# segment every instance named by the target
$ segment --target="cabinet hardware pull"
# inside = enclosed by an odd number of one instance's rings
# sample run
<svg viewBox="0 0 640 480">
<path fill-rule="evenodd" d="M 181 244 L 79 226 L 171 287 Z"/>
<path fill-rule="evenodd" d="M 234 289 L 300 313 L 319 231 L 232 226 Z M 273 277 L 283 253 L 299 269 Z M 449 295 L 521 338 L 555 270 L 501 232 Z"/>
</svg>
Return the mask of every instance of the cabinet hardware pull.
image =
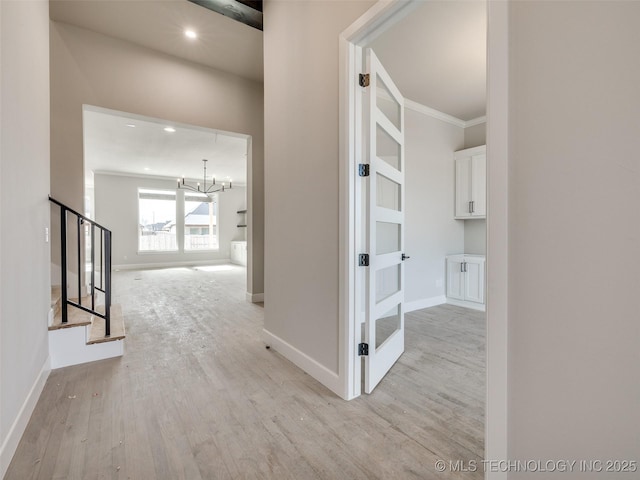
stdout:
<svg viewBox="0 0 640 480">
<path fill-rule="evenodd" d="M 470 202 L 471 204 L 471 213 L 474 213 L 475 208 L 473 207 L 475 207 L 474 203 L 476 202 L 472 201 Z"/>
<path fill-rule="evenodd" d="M 468 203 L 468 209 L 469 213 L 472 213 L 472 203 L 470 200 Z"/>
<path fill-rule="evenodd" d="M 462 274 L 464 271 L 464 262 L 461 262 L 461 268 L 460 270 Z"/>
</svg>

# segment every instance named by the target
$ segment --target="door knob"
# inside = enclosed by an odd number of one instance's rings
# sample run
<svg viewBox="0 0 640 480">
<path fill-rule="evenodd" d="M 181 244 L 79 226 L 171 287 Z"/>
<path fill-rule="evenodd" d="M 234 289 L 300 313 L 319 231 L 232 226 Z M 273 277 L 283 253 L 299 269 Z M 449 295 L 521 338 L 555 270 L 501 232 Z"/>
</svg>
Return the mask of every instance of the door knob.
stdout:
<svg viewBox="0 0 640 480">
<path fill-rule="evenodd" d="M 406 255 L 403 253 L 401 257 L 402 261 L 403 261 L 410 258 L 410 256 Z"/>
</svg>

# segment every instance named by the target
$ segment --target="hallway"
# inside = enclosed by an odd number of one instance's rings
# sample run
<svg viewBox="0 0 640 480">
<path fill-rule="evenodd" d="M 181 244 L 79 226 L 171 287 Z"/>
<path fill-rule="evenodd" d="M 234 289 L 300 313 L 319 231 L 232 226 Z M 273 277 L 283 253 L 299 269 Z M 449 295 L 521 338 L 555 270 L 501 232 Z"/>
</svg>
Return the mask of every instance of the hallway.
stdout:
<svg viewBox="0 0 640 480">
<path fill-rule="evenodd" d="M 228 478 L 325 479 L 483 478 L 483 472 L 435 472 L 434 461 L 480 461 L 483 453 L 485 380 L 485 314 L 447 305 L 406 314 L 406 352 L 372 395 L 345 402 L 272 350 L 266 350 L 261 338 L 263 307 L 245 301 L 245 269 L 235 266 L 114 272 L 114 302 L 122 304 L 127 330 L 124 357 L 52 371 L 5 479 L 224 479 Z"/>
</svg>

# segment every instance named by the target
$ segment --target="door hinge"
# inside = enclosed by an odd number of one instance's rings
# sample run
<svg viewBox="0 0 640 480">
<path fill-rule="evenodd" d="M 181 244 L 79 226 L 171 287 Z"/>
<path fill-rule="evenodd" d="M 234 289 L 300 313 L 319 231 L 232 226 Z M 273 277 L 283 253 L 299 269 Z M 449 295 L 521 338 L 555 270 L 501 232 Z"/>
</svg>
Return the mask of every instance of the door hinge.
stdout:
<svg viewBox="0 0 640 480">
<path fill-rule="evenodd" d="M 364 254 L 359 254 L 358 263 L 359 266 L 369 266 L 369 254 L 366 254 L 362 253 Z"/>
<path fill-rule="evenodd" d="M 361 177 L 368 177 L 370 174 L 370 165 L 368 164 L 358 164 L 358 175 Z"/>
<path fill-rule="evenodd" d="M 368 356 L 369 352 L 369 347 L 367 343 L 359 343 L 358 346 L 358 356 Z"/>
<path fill-rule="evenodd" d="M 363 73 L 359 74 L 359 83 L 360 87 L 368 87 L 370 83 L 370 74 L 366 73 L 367 74 L 361 74 Z"/>
</svg>

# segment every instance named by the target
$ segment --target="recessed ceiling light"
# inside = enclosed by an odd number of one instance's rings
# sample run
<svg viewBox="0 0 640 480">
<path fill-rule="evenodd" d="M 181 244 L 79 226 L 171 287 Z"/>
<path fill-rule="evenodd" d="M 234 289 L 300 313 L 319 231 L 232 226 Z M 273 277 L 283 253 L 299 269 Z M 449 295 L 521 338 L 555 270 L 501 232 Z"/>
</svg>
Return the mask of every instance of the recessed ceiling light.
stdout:
<svg viewBox="0 0 640 480">
<path fill-rule="evenodd" d="M 165 132 L 174 133 L 176 131 L 175 128 L 171 127 L 165 127 L 164 130 Z"/>
<path fill-rule="evenodd" d="M 134 124 L 126 124 L 126 126 L 131 128 L 135 128 L 137 126 Z"/>
<path fill-rule="evenodd" d="M 186 29 L 184 32 L 185 36 L 191 39 L 196 39 L 197 37 L 197 33 L 194 31 L 190 29 Z"/>
<path fill-rule="evenodd" d="M 144 167 L 145 172 L 146 171 L 150 171 L 150 168 L 148 167 Z"/>
</svg>

